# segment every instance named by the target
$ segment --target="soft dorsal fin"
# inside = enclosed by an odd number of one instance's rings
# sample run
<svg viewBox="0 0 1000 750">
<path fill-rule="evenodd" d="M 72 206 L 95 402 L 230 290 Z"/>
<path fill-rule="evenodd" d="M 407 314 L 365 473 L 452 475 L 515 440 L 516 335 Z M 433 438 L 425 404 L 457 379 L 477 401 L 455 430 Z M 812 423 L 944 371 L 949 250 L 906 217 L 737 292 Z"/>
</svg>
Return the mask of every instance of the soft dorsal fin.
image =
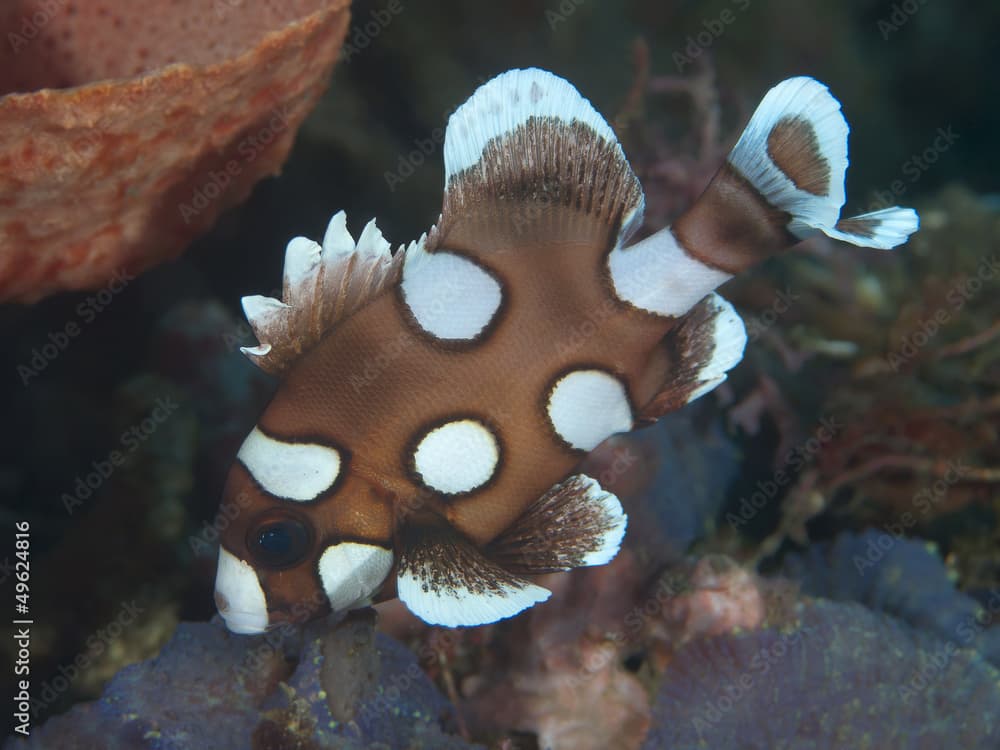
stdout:
<svg viewBox="0 0 1000 750">
<path fill-rule="evenodd" d="M 611 127 L 586 99 L 566 80 L 540 69 L 511 70 L 482 85 L 449 119 L 444 144 L 446 187 L 441 220 L 428 239 L 428 249 L 433 250 L 455 230 L 465 227 L 464 235 L 474 235 L 469 223 L 486 236 L 532 237 L 553 223 L 582 213 L 615 230 L 620 244 L 641 224 L 644 201 L 642 190 Z"/>
<path fill-rule="evenodd" d="M 356 244 L 346 227 L 346 216 L 342 210 L 332 217 L 321 245 L 304 237 L 295 237 L 286 248 L 282 300 L 258 295 L 243 297 L 242 303 L 248 321 L 258 339 L 259 345 L 241 349 L 253 362 L 269 373 L 279 375 L 286 371 L 299 355 L 314 346 L 327 331 L 385 290 L 399 278 L 404 253 L 401 248 L 394 256 L 373 219 L 365 227 Z"/>
<path fill-rule="evenodd" d="M 529 508 L 486 549 L 487 556 L 512 573 L 531 574 L 561 571 L 583 566 L 605 565 L 617 554 L 625 533 L 627 518 L 617 497 L 603 489 L 595 478 L 581 474 L 572 476 L 551 488 Z"/>
</svg>

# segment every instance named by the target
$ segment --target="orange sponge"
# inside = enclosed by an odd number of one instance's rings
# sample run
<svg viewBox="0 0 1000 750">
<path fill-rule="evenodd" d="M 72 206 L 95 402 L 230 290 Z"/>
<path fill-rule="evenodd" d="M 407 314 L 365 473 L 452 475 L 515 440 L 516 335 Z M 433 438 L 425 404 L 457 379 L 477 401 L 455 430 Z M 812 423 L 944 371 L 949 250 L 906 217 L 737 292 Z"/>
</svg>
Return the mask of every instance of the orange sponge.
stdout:
<svg viewBox="0 0 1000 750">
<path fill-rule="evenodd" d="M 0 16 L 0 301 L 31 302 L 59 290 L 100 286 L 118 270 L 133 273 L 181 252 L 190 241 L 210 227 L 221 212 L 245 199 L 256 181 L 281 170 L 299 126 L 324 89 L 348 28 L 349 0 L 177 0 L 149 3 L 126 1 L 14 0 Z"/>
</svg>

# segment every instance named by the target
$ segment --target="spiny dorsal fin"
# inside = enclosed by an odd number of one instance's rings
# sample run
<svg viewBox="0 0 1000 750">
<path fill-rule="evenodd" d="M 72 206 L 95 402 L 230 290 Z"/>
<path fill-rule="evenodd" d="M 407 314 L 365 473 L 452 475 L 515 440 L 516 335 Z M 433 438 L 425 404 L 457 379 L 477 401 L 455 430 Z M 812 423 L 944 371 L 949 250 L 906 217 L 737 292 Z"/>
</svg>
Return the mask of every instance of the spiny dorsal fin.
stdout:
<svg viewBox="0 0 1000 750">
<path fill-rule="evenodd" d="M 510 617 L 537 603 L 548 599 L 551 592 L 512 573 L 486 558 L 475 546 L 450 526 L 430 527 L 412 524 L 402 530 L 402 551 L 397 572 L 397 590 L 399 598 L 415 614 L 427 623 L 452 627 L 482 625 Z"/>
<path fill-rule="evenodd" d="M 617 497 L 603 489 L 594 478 L 581 474 L 572 476 L 553 487 L 540 498 L 487 548 L 486 554 L 505 569 L 515 573 L 529 574 L 560 571 L 583 566 L 603 565 L 613 559 L 620 547 L 627 524 L 627 518 Z"/>
<path fill-rule="evenodd" d="M 258 339 L 259 345 L 241 349 L 253 362 L 269 373 L 279 375 L 286 371 L 298 356 L 316 344 L 328 330 L 374 298 L 398 279 L 404 254 L 401 248 L 394 256 L 372 219 L 366 226 L 356 244 L 346 227 L 346 216 L 342 210 L 332 217 L 321 245 L 304 237 L 295 237 L 286 248 L 282 300 L 258 295 L 244 297 L 242 301 L 246 317 Z"/>
<path fill-rule="evenodd" d="M 728 371 L 742 359 L 747 339 L 743 321 L 731 304 L 713 292 L 693 307 L 664 338 L 663 344 L 668 350 L 672 365 L 659 393 L 639 412 L 638 421 L 649 423 L 670 412 L 676 410 L 707 393 L 725 381 Z"/>
<path fill-rule="evenodd" d="M 475 222 L 491 233 L 512 232 L 529 236 L 533 227 L 542 226 L 562 209 L 587 214 L 616 230 L 620 244 L 641 224 L 644 200 L 642 190 L 611 127 L 586 99 L 566 80 L 540 69 L 510 70 L 480 87 L 449 119 L 444 148 L 446 187 L 439 232 L 432 232 L 428 243 L 431 250 L 460 222 Z"/>
</svg>

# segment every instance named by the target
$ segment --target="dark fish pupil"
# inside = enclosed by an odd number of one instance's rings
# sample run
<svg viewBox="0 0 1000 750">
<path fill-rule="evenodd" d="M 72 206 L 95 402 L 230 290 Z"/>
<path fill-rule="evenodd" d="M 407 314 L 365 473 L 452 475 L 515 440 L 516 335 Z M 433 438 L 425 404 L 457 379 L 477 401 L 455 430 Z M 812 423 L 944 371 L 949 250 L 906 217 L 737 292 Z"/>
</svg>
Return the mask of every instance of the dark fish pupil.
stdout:
<svg viewBox="0 0 1000 750">
<path fill-rule="evenodd" d="M 255 534 L 249 538 L 251 548 L 257 561 L 267 567 L 278 569 L 292 567 L 302 561 L 310 549 L 310 533 L 302 522 L 292 519 L 276 521 L 270 521 L 259 526 Z"/>
<path fill-rule="evenodd" d="M 277 525 L 264 528 L 259 535 L 258 542 L 262 550 L 269 555 L 277 557 L 283 557 L 287 555 L 291 549 L 292 545 L 292 538 L 287 528 L 283 525 Z"/>
</svg>

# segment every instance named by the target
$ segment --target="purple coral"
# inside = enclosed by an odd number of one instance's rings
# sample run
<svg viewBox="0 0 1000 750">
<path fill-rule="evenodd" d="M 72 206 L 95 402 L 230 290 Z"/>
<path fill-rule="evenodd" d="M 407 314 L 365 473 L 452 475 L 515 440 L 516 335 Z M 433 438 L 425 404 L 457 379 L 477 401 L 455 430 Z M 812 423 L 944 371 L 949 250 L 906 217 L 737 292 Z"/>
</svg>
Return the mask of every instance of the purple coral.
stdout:
<svg viewBox="0 0 1000 750">
<path fill-rule="evenodd" d="M 800 619 L 791 628 L 774 628 L 695 640 L 680 649 L 665 673 L 653 711 L 653 725 L 644 745 L 647 750 L 717 748 L 813 750 L 862 747 L 936 750 L 943 747 L 990 748 L 1000 747 L 1000 673 L 974 651 L 961 649 L 956 641 L 936 639 L 855 604 L 818 603 L 802 606 Z"/>
<path fill-rule="evenodd" d="M 126 667 L 114 678 L 98 701 L 81 704 L 32 732 L 29 740 L 10 739 L 4 750 L 55 748 L 62 750 L 265 750 L 294 747 L 304 750 L 382 748 L 452 750 L 476 747 L 446 733 L 442 723 L 451 709 L 418 666 L 414 656 L 406 648 L 380 633 L 376 638 L 378 676 L 371 691 L 363 699 L 353 720 L 338 722 L 332 718 L 317 676 L 324 660 L 317 640 L 307 644 L 297 665 L 287 660 L 282 643 L 272 635 L 249 638 L 230 634 L 218 623 L 184 623 L 157 658 Z"/>
<path fill-rule="evenodd" d="M 791 556 L 785 563 L 785 574 L 802 582 L 804 593 L 833 600 L 860 602 L 873 610 L 891 615 L 917 628 L 937 635 L 945 640 L 954 639 L 960 646 L 977 650 L 996 666 L 1000 666 L 1000 627 L 995 627 L 1000 615 L 1000 591 L 993 591 L 985 609 L 973 598 L 957 590 L 938 554 L 925 542 L 897 537 L 877 530 L 868 530 L 860 534 L 842 533 L 832 542 L 811 546 L 800 555 Z"/>
</svg>

